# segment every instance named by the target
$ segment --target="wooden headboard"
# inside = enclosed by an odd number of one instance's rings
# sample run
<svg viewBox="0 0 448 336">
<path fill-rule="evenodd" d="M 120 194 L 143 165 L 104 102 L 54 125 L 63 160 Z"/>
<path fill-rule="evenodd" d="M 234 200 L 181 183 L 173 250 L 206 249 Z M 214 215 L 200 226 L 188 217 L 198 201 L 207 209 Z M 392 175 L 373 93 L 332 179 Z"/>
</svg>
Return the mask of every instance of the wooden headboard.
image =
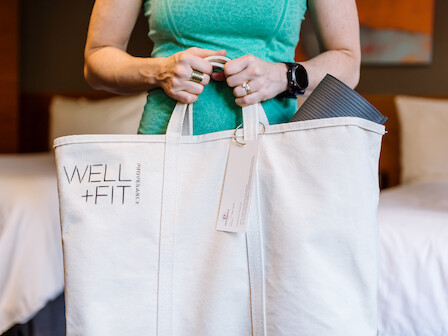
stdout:
<svg viewBox="0 0 448 336">
<path fill-rule="evenodd" d="M 20 114 L 20 152 L 36 152 L 48 150 L 49 120 L 49 106 L 51 101 L 51 97 L 56 93 L 37 93 L 29 94 L 23 93 L 20 98 L 21 113 Z M 387 116 L 386 128 L 388 132 L 383 139 L 383 144 L 380 162 L 380 180 L 382 188 L 389 187 L 399 184 L 399 174 L 400 168 L 399 159 L 400 155 L 399 150 L 399 130 L 396 109 L 394 103 L 394 95 L 389 95 L 366 94 L 362 95 L 383 114 Z M 93 99 L 99 99 L 111 96 L 110 94 L 101 92 L 84 94 L 76 93 L 65 93 L 58 93 L 59 94 L 72 97 L 84 96 Z"/>
</svg>

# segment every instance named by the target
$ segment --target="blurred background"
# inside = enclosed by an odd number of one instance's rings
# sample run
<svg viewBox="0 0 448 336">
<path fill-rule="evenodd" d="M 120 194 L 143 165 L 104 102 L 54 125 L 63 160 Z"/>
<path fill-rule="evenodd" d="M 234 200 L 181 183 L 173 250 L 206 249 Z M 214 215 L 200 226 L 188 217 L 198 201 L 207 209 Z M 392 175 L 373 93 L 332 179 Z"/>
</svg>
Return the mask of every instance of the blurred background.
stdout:
<svg viewBox="0 0 448 336">
<path fill-rule="evenodd" d="M 136 96 L 110 98 L 111 94 L 92 90 L 83 79 L 84 47 L 93 0 L 63 1 L 0 0 L 0 336 L 65 336 L 62 252 L 54 154 L 51 150 L 52 139 L 57 136 L 86 133 L 135 133 L 146 97 L 145 93 Z M 357 0 L 361 27 L 362 61 L 360 82 L 356 90 L 390 119 L 385 124 L 388 132 L 383 138 L 379 172 L 381 192 L 378 216 L 382 253 L 379 289 L 379 328 L 381 336 L 412 335 L 443 336 L 448 330 L 448 256 L 446 244 L 448 240 L 448 21 L 448 0 Z M 129 53 L 136 56 L 150 56 L 152 46 L 148 36 L 147 20 L 140 14 L 128 47 Z M 296 51 L 296 61 L 304 60 L 318 53 L 318 47 L 308 13 L 301 29 L 301 41 Z"/>
<path fill-rule="evenodd" d="M 94 1 L 90 0 L 73 1 L 57 0 L 48 0 L 41 2 L 26 0 L 11 0 L 0 2 L 0 69 L 0 152 L 20 152 L 34 150 L 24 142 L 31 140 L 23 132 L 31 132 L 24 123 L 31 118 L 21 112 L 21 96 L 44 93 L 66 93 L 81 95 L 92 91 L 83 79 L 83 51 L 90 14 Z M 397 1 L 393 8 L 382 9 L 379 5 L 371 15 L 376 18 L 382 12 L 392 14 L 392 19 L 397 21 L 401 2 L 410 2 L 411 22 L 417 22 L 417 26 L 428 27 L 433 37 L 430 53 L 430 60 L 427 64 L 397 63 L 364 63 L 361 72 L 361 79 L 357 89 L 360 93 L 436 95 L 448 95 L 448 4 L 447 0 L 419 1 L 426 4 L 426 8 L 434 7 L 424 21 L 414 19 L 425 16 L 417 7 L 413 14 L 412 0 Z M 151 50 L 151 44 L 147 36 L 148 27 L 145 19 L 141 14 L 129 45 L 129 53 L 139 56 L 148 56 Z M 373 27 L 380 27 L 381 23 L 362 13 L 368 13 L 370 0 L 358 0 L 361 19 L 365 21 L 371 20 Z M 310 25 L 305 23 L 301 32 L 308 32 Z M 384 18 L 385 26 L 392 20 Z M 299 60 L 305 53 L 298 51 Z"/>
</svg>

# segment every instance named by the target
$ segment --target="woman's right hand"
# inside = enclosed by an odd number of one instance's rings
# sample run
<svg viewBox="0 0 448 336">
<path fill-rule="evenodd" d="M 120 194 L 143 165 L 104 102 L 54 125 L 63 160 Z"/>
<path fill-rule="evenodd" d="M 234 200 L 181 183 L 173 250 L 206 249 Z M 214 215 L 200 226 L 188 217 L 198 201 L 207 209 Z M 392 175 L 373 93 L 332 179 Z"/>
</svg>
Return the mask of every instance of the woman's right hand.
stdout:
<svg viewBox="0 0 448 336">
<path fill-rule="evenodd" d="M 213 70 L 212 65 L 203 58 L 210 56 L 226 56 L 226 50 L 216 51 L 194 47 L 174 54 L 166 58 L 161 59 L 161 64 L 157 74 L 157 78 L 160 87 L 164 90 L 167 95 L 176 100 L 183 103 L 193 103 L 197 100 L 199 95 L 203 92 L 204 86 L 208 84 L 210 80 L 210 76 Z M 203 73 L 203 79 L 201 83 L 197 83 L 190 80 L 194 69 Z"/>
<path fill-rule="evenodd" d="M 135 57 L 130 55 L 126 51 L 130 36 L 141 9 L 142 0 L 96 0 L 93 7 L 85 49 L 85 62 L 84 73 L 86 80 L 93 88 L 121 94 L 133 94 L 161 87 L 168 95 L 176 100 L 186 103 L 190 103 L 196 101 L 203 88 L 210 80 L 212 69 L 211 65 L 202 58 L 209 56 L 226 54 L 225 50 L 216 51 L 198 48 L 191 48 L 175 54 L 169 57 Z M 204 78 L 200 84 L 190 81 L 193 69 L 204 73 Z"/>
</svg>

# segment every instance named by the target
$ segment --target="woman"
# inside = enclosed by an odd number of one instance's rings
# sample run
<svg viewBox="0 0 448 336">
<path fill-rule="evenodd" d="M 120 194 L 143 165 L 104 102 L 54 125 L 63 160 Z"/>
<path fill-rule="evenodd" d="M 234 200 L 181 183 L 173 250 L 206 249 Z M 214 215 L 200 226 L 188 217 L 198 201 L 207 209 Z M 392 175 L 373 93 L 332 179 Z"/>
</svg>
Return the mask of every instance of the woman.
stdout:
<svg viewBox="0 0 448 336">
<path fill-rule="evenodd" d="M 360 61 L 359 32 L 355 0 L 259 0 L 255 1 L 227 0 L 145 0 L 143 4 L 150 28 L 149 37 L 154 41 L 154 49 L 150 58 L 133 57 L 126 53 L 127 43 L 142 4 L 140 0 L 97 0 L 93 9 L 86 47 L 85 77 L 93 87 L 122 94 L 149 91 L 139 130 L 140 134 L 164 134 L 176 101 L 194 104 L 194 135 L 236 128 L 241 122 L 241 107 L 261 102 L 271 124 L 288 122 L 296 110 L 296 95 L 304 91 L 311 92 L 328 72 L 353 87 L 358 83 Z M 274 289 L 266 292 L 266 299 L 258 297 L 256 292 L 265 294 L 255 279 L 251 285 L 251 293 L 243 284 L 233 293 L 225 289 L 232 279 L 222 280 L 219 275 L 227 274 L 227 266 L 233 265 L 244 276 L 263 279 L 263 275 L 246 272 L 246 249 L 240 258 L 228 263 L 216 257 L 236 251 L 245 244 L 241 236 L 216 235 L 220 240 L 210 240 L 197 259 L 204 267 L 187 262 L 187 273 L 201 279 L 198 283 L 191 281 L 194 290 L 190 292 L 179 290 L 176 295 L 189 298 L 181 301 L 192 310 L 175 306 L 171 292 L 159 288 L 167 282 L 161 277 L 158 290 L 162 313 L 158 314 L 157 326 L 161 330 L 172 330 L 171 310 L 165 308 L 173 304 L 174 309 L 182 309 L 182 314 L 177 314 L 176 328 L 185 328 L 171 334 L 194 335 L 251 335 L 264 335 L 263 301 L 274 309 L 266 316 L 273 316 L 269 335 L 296 335 L 300 333 L 309 336 L 361 335 L 356 328 L 350 333 L 346 321 L 358 314 L 357 307 L 363 307 L 364 301 L 357 302 L 347 314 L 343 304 L 350 305 L 354 300 L 343 301 L 348 295 L 332 292 L 333 288 L 345 288 L 346 281 L 339 281 L 334 287 L 327 284 L 335 279 L 319 278 L 316 286 L 300 288 L 301 280 L 294 286 L 287 285 L 294 280 L 283 278 L 272 270 L 265 283 Z M 300 23 L 307 8 L 310 10 L 323 51 L 316 57 L 299 65 L 292 63 L 299 37 Z M 280 301 L 291 294 L 296 296 L 295 301 L 313 302 L 296 310 L 276 311 L 274 301 Z M 223 73 L 213 73 L 212 67 L 204 58 L 212 55 L 227 56 L 233 60 L 225 64 Z M 330 240 L 316 243 L 338 246 L 342 231 L 325 231 L 325 235 L 313 235 L 313 239 L 330 236 Z M 343 262 L 356 271 L 357 264 L 342 246 Z M 321 268 L 329 262 L 314 264 L 316 259 L 305 261 L 306 267 L 312 269 Z M 263 261 L 252 246 L 247 253 L 248 261 L 256 255 L 259 266 Z M 275 234 L 285 246 L 288 231 Z M 213 303 L 220 307 L 223 314 L 216 314 L 208 307 Z M 301 275 L 304 284 L 315 277 L 305 272 Z M 362 321 L 375 319 L 368 308 Z M 338 302 L 337 308 L 324 306 L 327 301 Z M 355 281 L 362 288 L 364 271 Z M 291 267 L 288 262 L 280 263 L 279 269 Z M 282 254 L 272 246 L 271 255 Z M 172 270 L 176 269 L 172 263 L 161 261 L 161 265 L 169 264 Z M 214 285 L 206 288 L 204 293 L 201 288 L 205 283 Z M 291 239 L 288 246 L 301 244 Z M 308 321 L 308 327 L 301 325 L 304 320 Z M 275 187 L 278 202 L 280 192 Z M 232 297 L 228 306 L 225 298 Z M 223 244 L 232 240 L 236 244 Z M 239 292 L 252 297 L 239 296 Z M 293 80 L 292 72 L 299 77 Z M 323 288 L 325 293 L 315 293 Z M 325 313 L 332 310 L 330 318 Z M 330 325 L 336 320 L 337 327 Z M 178 275 L 180 266 L 176 263 Z"/>
<path fill-rule="evenodd" d="M 93 8 L 85 51 L 85 76 L 91 87 L 122 94 L 130 94 L 142 91 L 149 91 L 148 100 L 143 113 L 139 133 L 148 134 L 164 133 L 176 102 L 195 103 L 194 135 L 234 128 L 241 123 L 241 106 L 262 102 L 271 124 L 289 121 L 296 110 L 296 100 L 278 97 L 281 93 L 292 91 L 288 79 L 288 65 L 282 62 L 293 62 L 294 52 L 299 36 L 300 23 L 308 6 L 323 53 L 301 64 L 306 71 L 308 81 L 307 94 L 311 92 L 328 72 L 353 88 L 358 84 L 360 61 L 359 28 L 355 0 L 276 0 L 249 2 L 230 0 L 219 1 L 189 0 L 145 0 L 143 4 L 150 27 L 149 37 L 154 41 L 154 48 L 150 58 L 133 57 L 126 53 L 127 44 L 142 4 L 142 0 L 97 0 Z M 212 55 L 225 55 L 233 59 L 225 65 L 223 73 L 212 73 L 212 66 L 202 58 Z M 298 92 L 293 92 L 289 96 L 294 97 Z"/>
</svg>

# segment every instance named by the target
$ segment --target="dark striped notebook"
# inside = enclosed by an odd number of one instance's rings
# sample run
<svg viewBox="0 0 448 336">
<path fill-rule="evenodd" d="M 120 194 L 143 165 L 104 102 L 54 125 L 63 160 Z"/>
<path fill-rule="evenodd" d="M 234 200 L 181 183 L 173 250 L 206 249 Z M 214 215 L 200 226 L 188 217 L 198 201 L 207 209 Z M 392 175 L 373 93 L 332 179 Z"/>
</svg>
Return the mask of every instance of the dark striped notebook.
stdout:
<svg viewBox="0 0 448 336">
<path fill-rule="evenodd" d="M 298 110 L 291 120 L 291 122 L 336 117 L 360 117 L 383 125 L 387 118 L 380 113 L 377 109 L 355 91 L 339 80 L 331 75 L 327 74 L 312 93 Z"/>
</svg>

